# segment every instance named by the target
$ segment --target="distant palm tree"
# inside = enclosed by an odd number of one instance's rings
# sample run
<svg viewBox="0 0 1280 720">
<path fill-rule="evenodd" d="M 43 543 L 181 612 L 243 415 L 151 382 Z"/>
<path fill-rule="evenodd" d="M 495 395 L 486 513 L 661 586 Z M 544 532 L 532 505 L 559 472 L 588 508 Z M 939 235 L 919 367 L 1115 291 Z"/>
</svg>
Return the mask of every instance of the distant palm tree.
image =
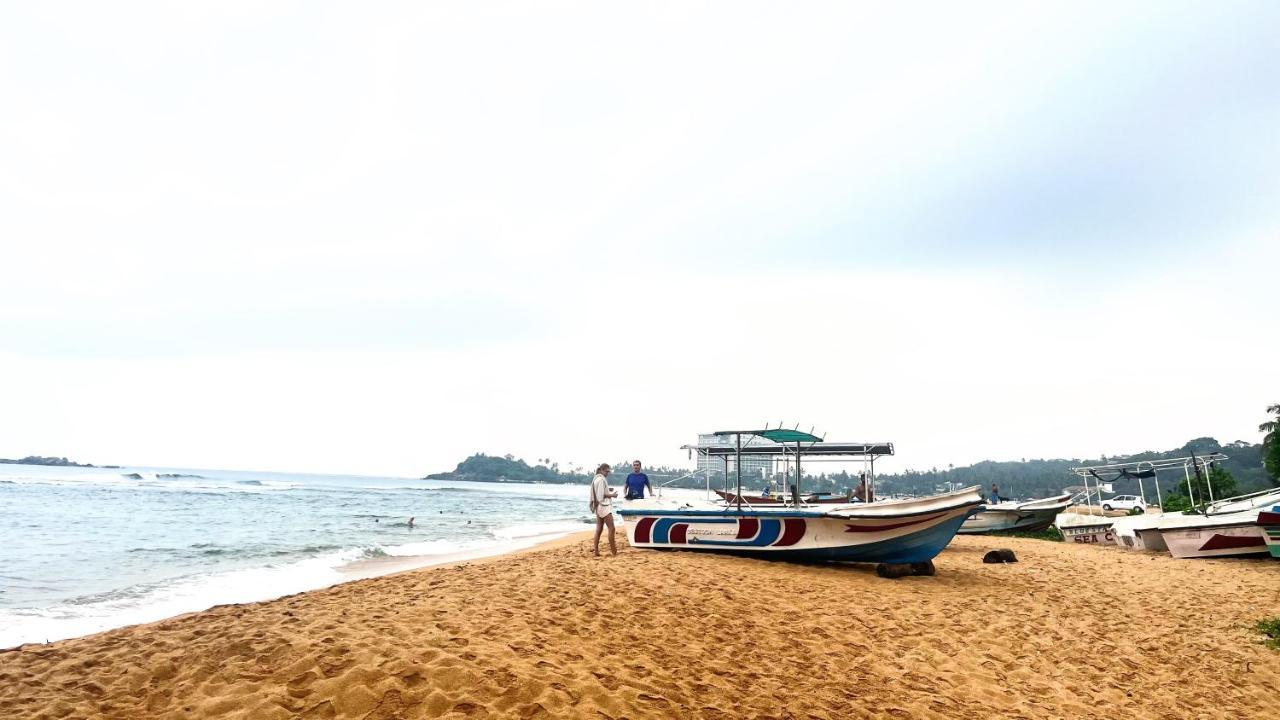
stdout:
<svg viewBox="0 0 1280 720">
<path fill-rule="evenodd" d="M 1277 415 L 1276 419 L 1270 420 L 1259 425 L 1259 431 L 1267 433 L 1264 437 L 1262 445 L 1263 462 L 1266 469 L 1273 477 L 1280 479 L 1280 404 L 1274 404 L 1267 407 L 1267 412 Z"/>
<path fill-rule="evenodd" d="M 1270 420 L 1259 425 L 1259 430 L 1268 434 L 1264 439 L 1264 444 L 1274 439 L 1277 431 L 1280 427 L 1280 423 L 1276 420 Z M 1276 404 L 1267 407 L 1266 412 L 1275 414 L 1280 417 L 1280 404 Z"/>
</svg>

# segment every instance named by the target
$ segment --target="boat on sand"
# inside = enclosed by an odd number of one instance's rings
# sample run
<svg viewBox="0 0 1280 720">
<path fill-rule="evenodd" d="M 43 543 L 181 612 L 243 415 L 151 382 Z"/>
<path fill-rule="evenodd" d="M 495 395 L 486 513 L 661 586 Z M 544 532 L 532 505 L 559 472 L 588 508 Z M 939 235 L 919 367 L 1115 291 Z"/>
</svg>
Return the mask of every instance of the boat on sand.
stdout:
<svg viewBox="0 0 1280 720">
<path fill-rule="evenodd" d="M 1083 544 L 1089 544 L 1112 545 L 1116 544 L 1113 526 L 1115 518 L 1106 516 L 1069 512 L 1062 512 L 1056 517 L 1054 524 L 1062 534 L 1064 541 Z"/>
<path fill-rule="evenodd" d="M 1248 495 L 1221 500 L 1206 506 L 1204 514 L 1168 515 L 1157 526 L 1171 554 L 1178 558 L 1194 558 L 1269 555 L 1267 536 L 1259 522 L 1265 508 L 1280 500 L 1280 491 L 1270 490 Z"/>
<path fill-rule="evenodd" d="M 1057 496 L 1027 501 L 1002 501 L 998 503 L 984 505 L 984 509 L 969 517 L 962 525 L 958 533 L 965 534 L 977 534 L 1016 531 L 1033 532 L 1046 529 L 1052 524 L 1059 513 L 1071 504 L 1070 493 Z"/>
<path fill-rule="evenodd" d="M 952 540 L 963 521 L 983 503 L 977 487 L 921 498 L 820 506 L 802 500 L 755 506 L 741 494 L 741 460 L 744 439 L 762 438 L 784 446 L 796 463 L 796 479 L 803 478 L 799 467 L 801 456 L 850 456 L 852 444 L 833 443 L 824 449 L 822 438 L 793 429 L 718 431 L 714 436 L 732 438 L 738 485 L 734 503 L 686 502 L 675 508 L 658 497 L 654 502 L 636 501 L 620 507 L 619 513 L 627 522 L 628 539 L 633 547 L 718 552 L 776 559 L 871 562 L 892 566 L 911 566 L 919 574 L 933 574 L 932 560 Z M 702 454 L 723 456 L 724 444 L 691 447 Z M 755 444 L 746 450 L 752 455 L 770 452 Z"/>
<path fill-rule="evenodd" d="M 1159 524 L 1165 516 L 1161 512 L 1149 510 L 1144 514 L 1114 518 L 1112 529 L 1117 545 L 1123 549 L 1152 551 L 1167 551 L 1168 548 L 1159 530 Z"/>
</svg>

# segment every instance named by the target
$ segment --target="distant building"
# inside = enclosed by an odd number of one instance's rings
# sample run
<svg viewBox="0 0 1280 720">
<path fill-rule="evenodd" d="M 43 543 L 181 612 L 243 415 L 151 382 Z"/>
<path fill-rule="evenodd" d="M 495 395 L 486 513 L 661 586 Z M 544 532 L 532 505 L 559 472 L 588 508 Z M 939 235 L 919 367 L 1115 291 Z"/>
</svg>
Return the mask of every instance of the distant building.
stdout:
<svg viewBox="0 0 1280 720">
<path fill-rule="evenodd" d="M 749 446 L 776 445 L 773 442 L 759 437 L 752 437 L 743 441 L 742 470 L 742 478 L 745 483 L 749 479 L 752 484 L 761 483 L 773 476 L 773 459 L 767 456 L 747 455 Z M 699 471 L 710 471 L 713 478 L 723 478 L 725 463 L 720 457 L 709 457 L 697 454 L 697 466 Z M 734 438 L 701 433 L 698 437 L 697 445 L 705 447 L 710 446 L 734 447 Z M 729 465 L 730 478 L 737 477 L 731 459 Z"/>
</svg>

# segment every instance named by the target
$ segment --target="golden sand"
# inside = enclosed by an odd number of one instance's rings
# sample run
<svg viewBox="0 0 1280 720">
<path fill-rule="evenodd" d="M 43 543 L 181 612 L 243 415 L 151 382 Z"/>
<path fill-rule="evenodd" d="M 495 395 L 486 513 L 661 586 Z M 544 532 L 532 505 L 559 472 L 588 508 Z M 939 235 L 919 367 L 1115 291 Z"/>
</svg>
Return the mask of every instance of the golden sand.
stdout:
<svg viewBox="0 0 1280 720">
<path fill-rule="evenodd" d="M 879 579 L 871 566 L 794 565 L 741 558 L 624 549 L 617 558 L 589 556 L 589 541 L 576 537 L 567 543 L 518 555 L 374 578 L 252 605 L 228 606 L 148 625 L 0 653 L 0 716 L 7 718 L 284 718 L 570 717 L 821 718 L 1259 718 L 1280 716 L 1280 653 L 1263 647 L 1251 626 L 1261 617 L 1280 615 L 1280 562 L 1231 560 L 1184 561 L 1114 549 L 1030 540 L 961 537 L 937 559 L 937 576 Z M 981 555 L 993 547 L 1013 547 L 1021 563 L 984 566 Z"/>
</svg>

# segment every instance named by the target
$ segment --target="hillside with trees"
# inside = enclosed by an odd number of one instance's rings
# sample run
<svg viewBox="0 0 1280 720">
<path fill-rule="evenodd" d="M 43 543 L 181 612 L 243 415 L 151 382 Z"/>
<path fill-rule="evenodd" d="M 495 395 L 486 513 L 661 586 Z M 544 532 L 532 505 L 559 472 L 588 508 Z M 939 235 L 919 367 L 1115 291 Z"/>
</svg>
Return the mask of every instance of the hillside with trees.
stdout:
<svg viewBox="0 0 1280 720">
<path fill-rule="evenodd" d="M 927 494 L 952 484 L 956 486 L 977 485 L 987 488 L 993 483 L 999 485 L 1002 493 L 1011 497 L 1040 497 L 1055 494 L 1083 483 L 1069 470 L 1073 467 L 1184 457 L 1194 453 L 1197 457 L 1220 451 L 1229 458 L 1215 468 L 1214 487 L 1217 494 L 1233 480 L 1237 493 L 1245 493 L 1276 486 L 1276 482 L 1263 465 L 1263 445 L 1237 441 L 1224 445 L 1212 437 L 1196 438 L 1172 451 L 1147 451 L 1129 455 L 1063 459 L 1036 459 L 1016 461 L 986 461 L 965 467 L 919 471 L 909 470 L 902 473 L 880 475 L 876 482 L 882 493 Z M 1186 480 L 1181 470 L 1166 470 L 1159 473 L 1161 493 L 1186 493 Z M 1114 494 L 1138 494 L 1138 480 L 1126 478 L 1114 481 Z M 1154 496 L 1151 481 L 1144 481 L 1148 494 Z M 844 479 L 837 476 L 833 479 L 837 485 Z"/>
<path fill-rule="evenodd" d="M 1177 458 L 1194 454 L 1201 457 L 1218 451 L 1229 458 L 1214 467 L 1209 478 L 1216 497 L 1247 493 L 1280 486 L 1280 404 L 1268 406 L 1267 413 L 1276 416 L 1259 426 L 1266 435 L 1260 445 L 1239 441 L 1223 444 L 1211 437 L 1195 438 L 1177 449 L 1093 458 L 1025 459 L 1014 461 L 985 461 L 967 466 L 879 474 L 875 482 L 880 495 L 927 495 L 953 487 L 977 485 L 987 490 L 995 482 L 1004 496 L 1026 498 L 1054 495 L 1081 486 L 1081 479 L 1069 471 L 1074 467 Z M 594 468 L 573 467 L 562 471 L 559 464 L 546 457 L 533 465 L 509 455 L 493 456 L 478 453 L 459 463 L 453 471 L 429 475 L 423 479 L 574 484 L 588 483 Z M 1181 469 L 1162 470 L 1158 476 L 1161 492 L 1174 508 L 1185 502 L 1189 490 L 1203 498 L 1205 478 L 1191 478 L 1191 489 Z M 842 494 L 859 483 L 857 473 L 806 474 L 803 483 L 807 491 L 823 491 Z M 679 468 L 645 467 L 655 487 L 666 483 L 675 487 L 700 488 L 706 485 L 705 476 L 683 477 L 691 471 Z M 1113 481 L 1114 494 L 1139 494 L 1138 479 L 1123 478 Z M 626 475 L 629 461 L 625 459 L 613 465 L 618 474 Z M 712 479 L 712 487 L 722 487 L 726 480 L 716 472 Z M 1154 501 L 1154 486 L 1147 480 L 1144 484 L 1149 500 Z M 749 482 L 759 484 L 758 476 Z"/>
<path fill-rule="evenodd" d="M 541 458 L 533 465 L 512 455 L 494 456 L 477 453 L 459 463 L 453 471 L 430 474 L 422 478 L 430 480 L 461 480 L 479 482 L 515 482 L 557 484 L 585 484 L 590 482 L 595 468 L 586 468 L 574 466 L 562 471 L 559 463 L 549 458 Z M 690 472 L 679 468 L 657 467 L 646 467 L 643 471 L 649 476 L 654 487 L 671 478 L 675 478 Z M 621 460 L 612 464 L 618 483 L 630 470 L 630 460 Z"/>
</svg>

